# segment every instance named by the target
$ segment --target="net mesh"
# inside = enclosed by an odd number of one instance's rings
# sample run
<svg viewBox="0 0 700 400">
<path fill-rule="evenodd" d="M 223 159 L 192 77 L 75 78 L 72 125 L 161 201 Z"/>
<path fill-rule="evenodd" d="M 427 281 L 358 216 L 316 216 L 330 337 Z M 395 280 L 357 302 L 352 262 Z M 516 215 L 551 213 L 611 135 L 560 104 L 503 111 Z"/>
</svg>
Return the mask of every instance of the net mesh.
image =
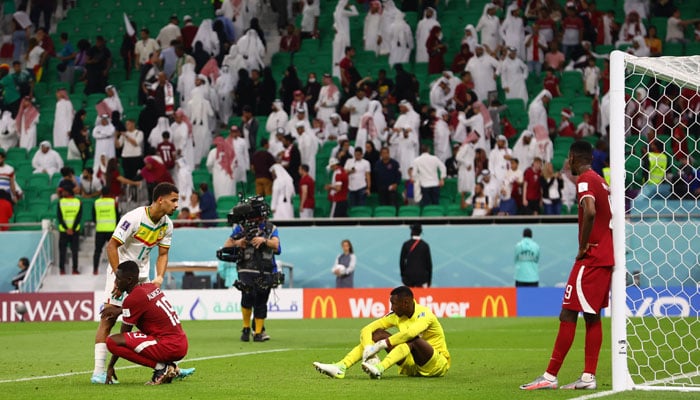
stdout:
<svg viewBox="0 0 700 400">
<path fill-rule="evenodd" d="M 627 298 L 628 370 L 636 386 L 700 388 L 700 238 L 698 197 L 700 193 L 700 178 L 697 171 L 700 161 L 700 93 L 700 57 L 663 58 L 627 60 L 625 76 L 625 181 L 627 284 Z"/>
</svg>

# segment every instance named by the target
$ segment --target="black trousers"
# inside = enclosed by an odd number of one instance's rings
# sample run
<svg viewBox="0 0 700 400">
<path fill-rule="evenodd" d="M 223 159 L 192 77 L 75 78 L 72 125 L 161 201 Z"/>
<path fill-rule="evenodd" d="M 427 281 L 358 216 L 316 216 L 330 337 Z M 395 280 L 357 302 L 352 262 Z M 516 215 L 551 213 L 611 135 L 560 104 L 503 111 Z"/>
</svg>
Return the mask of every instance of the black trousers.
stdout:
<svg viewBox="0 0 700 400">
<path fill-rule="evenodd" d="M 386 187 L 381 187 L 378 189 L 379 203 L 380 205 L 384 205 L 397 206 L 397 192 L 388 190 Z"/>
<path fill-rule="evenodd" d="M 242 272 L 238 274 L 240 280 L 250 287 L 250 290 L 242 292 L 241 302 L 241 306 L 245 308 L 252 308 L 254 318 L 265 319 L 267 316 L 268 302 L 271 291 L 269 287 L 269 283 L 271 280 L 269 273 L 264 275 L 268 278 L 264 281 L 268 283 L 268 288 L 264 289 L 257 285 L 257 281 L 260 276 L 259 273 Z"/>
<path fill-rule="evenodd" d="M 79 241 L 79 232 L 74 232 L 74 235 L 69 235 L 65 232 L 60 232 L 59 239 L 59 268 L 62 273 L 65 272 L 65 264 L 67 253 L 67 245 L 70 245 L 71 250 L 72 254 L 73 270 L 74 272 L 78 272 L 78 263 Z"/>
<path fill-rule="evenodd" d="M 93 257 L 93 272 L 96 273 L 99 268 L 99 263 L 104 245 L 111 239 L 112 232 L 96 232 L 95 239 L 95 247 Z"/>
</svg>

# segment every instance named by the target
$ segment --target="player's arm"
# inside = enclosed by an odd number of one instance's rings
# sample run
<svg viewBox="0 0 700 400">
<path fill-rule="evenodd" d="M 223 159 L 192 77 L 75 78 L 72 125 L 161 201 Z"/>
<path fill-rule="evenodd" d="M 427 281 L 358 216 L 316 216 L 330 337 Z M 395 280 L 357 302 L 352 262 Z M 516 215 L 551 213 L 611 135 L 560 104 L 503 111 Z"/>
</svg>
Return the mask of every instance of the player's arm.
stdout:
<svg viewBox="0 0 700 400">
<path fill-rule="evenodd" d="M 114 368 L 119 357 L 119 356 L 113 354 L 111 358 L 107 367 L 107 373 L 106 384 L 110 384 L 114 382 L 113 381 L 118 379 L 115 372 Z M 123 322 L 120 330 L 120 334 L 116 335 L 113 335 L 112 339 L 116 341 L 118 345 L 125 345 L 124 333 L 127 333 L 131 331 L 133 327 L 133 325 Z"/>
<path fill-rule="evenodd" d="M 159 287 L 162 285 L 164 277 L 165 272 L 167 268 L 169 247 L 159 246 L 158 249 L 158 256 L 156 262 L 156 276 L 153 280 L 152 283 Z"/>
<path fill-rule="evenodd" d="M 373 332 L 379 329 L 387 329 L 391 327 L 396 326 L 395 320 L 396 316 L 392 313 L 371 322 L 364 327 L 362 329 L 360 333 L 360 343 L 364 346 L 370 345 L 374 343 L 372 336 Z"/>
<path fill-rule="evenodd" d="M 596 214 L 595 205 L 595 199 L 591 196 L 586 196 L 581 200 L 580 205 L 583 209 L 581 223 L 581 232 L 579 246 L 579 250 L 576 259 L 579 260 L 584 257 L 590 245 L 589 240 Z"/>
<path fill-rule="evenodd" d="M 115 273 L 119 265 L 119 261 L 118 248 L 124 244 L 116 238 L 112 237 L 109 242 L 107 246 L 107 255 L 110 266 Z"/>
<path fill-rule="evenodd" d="M 398 332 L 387 339 L 388 345 L 391 346 L 395 346 L 402 343 L 405 343 L 417 337 L 422 333 L 429 327 L 430 323 L 430 319 L 426 316 L 426 317 L 419 318 L 414 322 L 409 325 L 408 329 Z"/>
</svg>

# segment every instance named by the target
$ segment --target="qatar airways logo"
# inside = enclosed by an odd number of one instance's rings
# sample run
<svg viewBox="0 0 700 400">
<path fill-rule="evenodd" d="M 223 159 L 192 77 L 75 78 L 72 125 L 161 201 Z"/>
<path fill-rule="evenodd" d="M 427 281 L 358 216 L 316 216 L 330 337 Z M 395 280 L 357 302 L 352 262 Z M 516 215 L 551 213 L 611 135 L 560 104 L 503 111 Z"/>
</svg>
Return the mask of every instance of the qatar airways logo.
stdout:
<svg viewBox="0 0 700 400">
<path fill-rule="evenodd" d="M 33 296 L 26 298 L 21 298 L 13 299 L 6 297 L 0 298 L 0 322 L 37 321 L 92 321 L 94 318 L 94 303 L 92 298 L 76 298 L 62 299 L 58 296 L 48 296 Z"/>
</svg>

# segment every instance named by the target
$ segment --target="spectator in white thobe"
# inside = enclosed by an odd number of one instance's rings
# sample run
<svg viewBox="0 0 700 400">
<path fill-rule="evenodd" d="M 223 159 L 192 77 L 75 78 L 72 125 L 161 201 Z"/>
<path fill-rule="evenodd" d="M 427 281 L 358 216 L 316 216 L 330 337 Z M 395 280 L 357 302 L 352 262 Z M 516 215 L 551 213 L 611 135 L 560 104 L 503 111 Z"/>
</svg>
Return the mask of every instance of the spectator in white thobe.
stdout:
<svg viewBox="0 0 700 400">
<path fill-rule="evenodd" d="M 333 50 L 332 57 L 333 76 L 340 78 L 341 74 L 340 73 L 339 63 L 345 57 L 345 48 L 351 45 L 351 40 L 349 18 L 355 16 L 359 15 L 355 5 L 348 5 L 349 0 L 339 0 L 334 12 L 333 15 L 335 34 L 332 45 Z"/>
<path fill-rule="evenodd" d="M 393 67 L 396 64 L 401 64 L 409 62 L 410 54 L 414 47 L 414 41 L 412 32 L 410 26 L 406 23 L 403 12 L 396 12 L 394 20 L 391 24 L 390 29 L 389 44 L 390 48 L 389 57 L 389 65 Z"/>
<path fill-rule="evenodd" d="M 416 50 L 415 61 L 418 63 L 427 63 L 429 59 L 426 44 L 428 38 L 433 27 L 442 25 L 438 21 L 436 9 L 428 7 L 423 10 L 423 18 L 418 22 L 415 36 Z"/>
<path fill-rule="evenodd" d="M 483 46 L 477 46 L 475 56 L 470 59 L 464 70 L 470 72 L 474 83 L 474 90 L 479 100 L 488 105 L 488 93 L 497 91 L 496 77 L 500 72 L 500 66 L 498 61 L 485 52 Z"/>
<path fill-rule="evenodd" d="M 500 70 L 501 76 L 501 85 L 505 93 L 506 99 L 522 99 L 525 105 L 528 101 L 528 94 L 526 84 L 526 80 L 529 74 L 528 66 L 517 56 L 517 50 L 513 47 L 508 48 L 508 56 L 502 61 Z"/>
<path fill-rule="evenodd" d="M 490 2 L 485 5 L 481 16 L 475 29 L 481 33 L 481 44 L 486 47 L 486 50 L 493 55 L 497 49 L 501 45 L 500 26 L 499 18 L 495 15 L 498 9 L 498 6 Z"/>
</svg>

